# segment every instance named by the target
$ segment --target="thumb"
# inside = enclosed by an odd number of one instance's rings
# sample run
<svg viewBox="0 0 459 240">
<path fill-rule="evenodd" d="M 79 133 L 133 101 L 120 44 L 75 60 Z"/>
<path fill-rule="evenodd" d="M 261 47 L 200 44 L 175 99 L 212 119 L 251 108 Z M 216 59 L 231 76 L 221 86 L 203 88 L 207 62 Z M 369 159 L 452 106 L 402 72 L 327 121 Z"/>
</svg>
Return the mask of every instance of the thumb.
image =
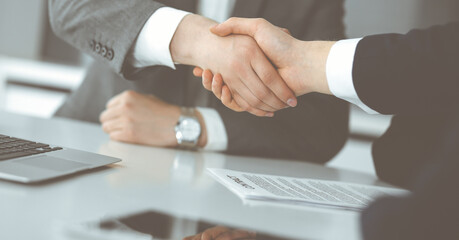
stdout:
<svg viewBox="0 0 459 240">
<path fill-rule="evenodd" d="M 221 37 L 227 36 L 231 34 L 236 34 L 247 35 L 253 37 L 254 37 L 255 34 L 257 29 L 257 24 L 255 19 L 238 18 L 234 18 L 234 17 L 229 19 L 223 23 L 211 27 L 210 31 L 215 34 Z"/>
<path fill-rule="evenodd" d="M 227 36 L 231 34 L 231 30 L 226 26 L 222 24 L 218 24 L 213 26 L 210 28 L 210 31 L 214 34 L 218 36 L 223 37 Z"/>
</svg>

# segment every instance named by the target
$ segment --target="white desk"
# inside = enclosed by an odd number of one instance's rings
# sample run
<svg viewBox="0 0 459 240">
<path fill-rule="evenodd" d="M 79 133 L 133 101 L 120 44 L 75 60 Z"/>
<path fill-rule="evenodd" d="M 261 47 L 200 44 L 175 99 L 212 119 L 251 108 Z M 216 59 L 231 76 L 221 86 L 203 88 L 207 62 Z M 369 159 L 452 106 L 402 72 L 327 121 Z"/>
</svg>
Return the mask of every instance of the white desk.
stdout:
<svg viewBox="0 0 459 240">
<path fill-rule="evenodd" d="M 253 229 L 301 239 L 360 239 L 359 222 L 359 215 L 353 212 L 273 205 L 251 207 L 244 205 L 239 198 L 209 177 L 205 172 L 206 167 L 224 168 L 262 173 L 334 180 L 370 184 L 384 185 L 371 176 L 354 172 L 334 169 L 306 163 L 228 156 L 211 153 L 195 153 L 130 145 L 110 141 L 107 135 L 96 125 L 61 119 L 44 120 L 0 112 L 0 133 L 9 135 L 118 157 L 124 159 L 121 163 L 97 170 L 76 175 L 38 185 L 24 185 L 0 180 L 0 239 L 10 240 L 31 239 L 67 239 L 54 229 L 58 222 L 76 222 L 151 209 L 181 216 L 239 226 L 248 226 Z"/>
</svg>

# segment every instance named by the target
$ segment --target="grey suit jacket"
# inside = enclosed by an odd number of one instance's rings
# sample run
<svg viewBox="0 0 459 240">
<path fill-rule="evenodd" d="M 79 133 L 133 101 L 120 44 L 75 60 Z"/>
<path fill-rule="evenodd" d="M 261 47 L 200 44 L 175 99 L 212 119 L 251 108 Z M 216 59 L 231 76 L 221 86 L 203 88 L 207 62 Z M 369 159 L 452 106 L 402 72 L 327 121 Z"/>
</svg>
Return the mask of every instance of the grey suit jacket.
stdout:
<svg viewBox="0 0 459 240">
<path fill-rule="evenodd" d="M 137 70 L 128 64 L 129 54 L 138 34 L 151 14 L 164 5 L 160 1 L 144 0 L 117 1 L 111 0 L 49 0 L 51 24 L 56 34 L 82 51 L 92 56 L 96 61 L 91 67 L 82 85 L 64 104 L 55 115 L 88 121 L 97 122 L 99 114 L 104 110 L 106 102 L 112 97 L 125 90 L 129 89 L 148 94 L 153 94 L 170 103 L 183 106 L 196 106 L 198 97 L 208 99 L 206 106 L 216 109 L 223 119 L 228 135 L 228 154 L 304 160 L 322 163 L 328 161 L 340 150 L 348 136 L 348 105 L 333 97 L 311 94 L 300 98 L 299 107 L 281 111 L 272 119 L 258 118 L 246 113 L 237 113 L 228 109 L 209 93 L 202 90 L 190 91 L 189 89 L 202 89 L 200 80 L 192 76 L 190 67 L 180 65 L 176 71 L 165 67 L 157 66 Z M 343 15 L 343 0 L 252 0 L 248 1 L 238 0 L 232 16 L 245 17 L 263 17 L 275 24 L 289 29 L 295 37 L 305 40 L 332 40 L 344 38 Z M 164 2 L 169 6 L 193 12 L 196 10 L 196 0 L 169 0 Z"/>
</svg>

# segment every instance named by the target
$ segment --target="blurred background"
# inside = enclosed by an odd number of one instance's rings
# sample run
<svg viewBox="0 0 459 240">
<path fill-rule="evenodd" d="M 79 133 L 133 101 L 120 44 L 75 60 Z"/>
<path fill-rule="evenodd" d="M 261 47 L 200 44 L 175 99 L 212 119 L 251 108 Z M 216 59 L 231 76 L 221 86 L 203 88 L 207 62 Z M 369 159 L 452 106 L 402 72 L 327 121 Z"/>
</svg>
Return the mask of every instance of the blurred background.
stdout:
<svg viewBox="0 0 459 240">
<path fill-rule="evenodd" d="M 85 67 L 91 62 L 90 58 L 82 54 L 56 37 L 53 33 L 48 22 L 47 0 L 2 0 L 0 4 L 0 109 L 13 112 L 46 118 L 52 117 L 53 113 L 68 95 L 79 86 L 85 74 Z M 459 0 L 347 0 L 345 21 L 347 29 L 347 36 L 353 38 L 371 34 L 391 32 L 404 33 L 413 28 L 423 28 L 436 24 L 440 24 L 459 19 Z M 390 123 L 390 116 L 374 116 L 368 115 L 353 107 L 350 125 L 353 139 L 361 141 L 367 141 L 382 134 Z M 371 172 L 371 161 L 367 161 L 366 165 L 360 162 L 354 165 L 354 169 Z M 348 167 L 353 164 L 343 163 L 334 163 L 338 166 Z M 368 148 L 364 154 L 369 154 Z"/>
</svg>

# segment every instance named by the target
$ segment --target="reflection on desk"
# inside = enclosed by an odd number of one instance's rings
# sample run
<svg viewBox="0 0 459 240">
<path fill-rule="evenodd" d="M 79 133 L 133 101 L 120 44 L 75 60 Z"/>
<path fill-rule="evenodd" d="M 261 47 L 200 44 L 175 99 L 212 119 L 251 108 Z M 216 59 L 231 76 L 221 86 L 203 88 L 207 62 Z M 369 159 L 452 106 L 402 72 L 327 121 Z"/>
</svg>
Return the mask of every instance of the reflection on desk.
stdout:
<svg viewBox="0 0 459 240">
<path fill-rule="evenodd" d="M 177 217 L 162 213 L 153 211 L 147 211 L 126 216 L 104 219 L 97 221 L 79 224 L 63 226 L 65 236 L 74 239 L 96 239 L 101 240 L 134 239 L 138 240 L 143 239 L 150 239 L 173 240 L 179 239 L 192 240 L 199 240 L 203 239 L 212 240 L 258 240 L 287 240 L 289 239 L 281 236 L 275 236 L 261 232 L 253 231 L 248 228 L 236 228 L 228 226 L 218 225 L 218 223 L 210 223 L 203 221 Z"/>
</svg>

